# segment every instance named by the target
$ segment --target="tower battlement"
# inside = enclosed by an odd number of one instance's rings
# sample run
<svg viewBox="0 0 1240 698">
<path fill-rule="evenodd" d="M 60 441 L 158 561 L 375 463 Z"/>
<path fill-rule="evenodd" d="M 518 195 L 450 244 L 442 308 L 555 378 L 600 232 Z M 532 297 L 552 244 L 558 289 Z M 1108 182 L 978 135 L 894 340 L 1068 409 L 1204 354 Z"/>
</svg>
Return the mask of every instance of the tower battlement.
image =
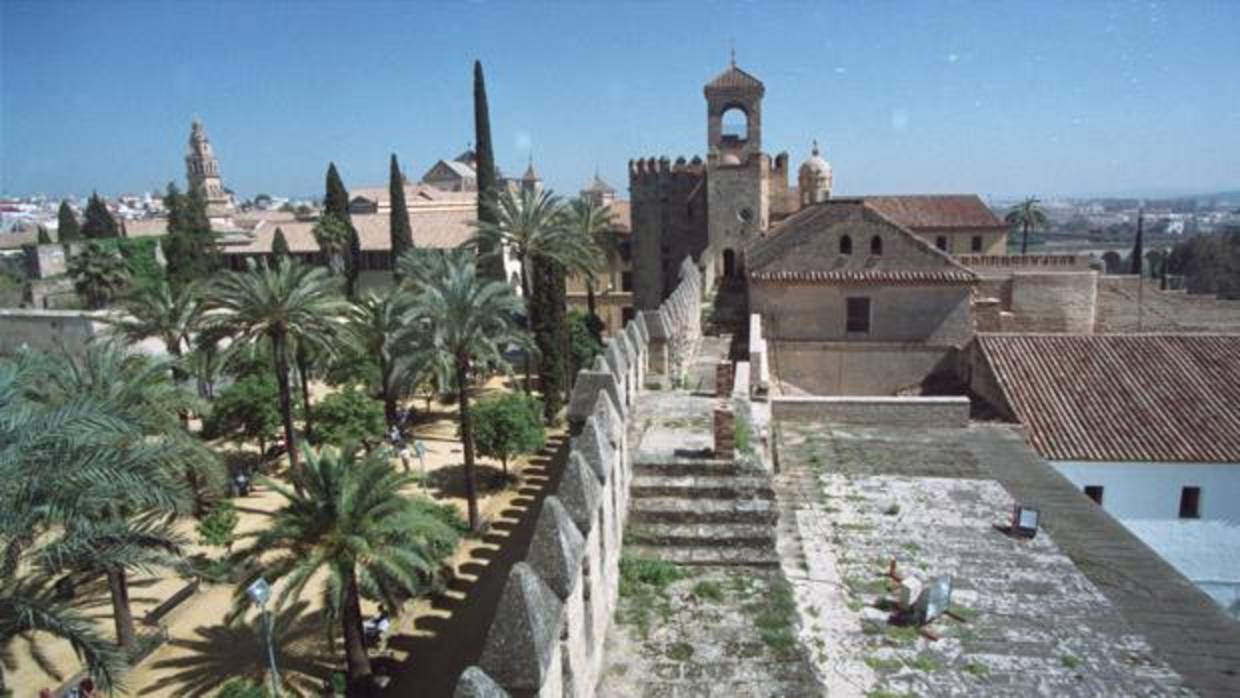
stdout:
<svg viewBox="0 0 1240 698">
<path fill-rule="evenodd" d="M 700 177 L 704 172 L 704 164 L 700 156 L 694 156 L 691 160 L 679 155 L 674 162 L 666 155 L 661 157 L 638 158 L 629 161 L 629 174 L 631 183 L 636 184 L 653 183 L 677 177 Z"/>
</svg>

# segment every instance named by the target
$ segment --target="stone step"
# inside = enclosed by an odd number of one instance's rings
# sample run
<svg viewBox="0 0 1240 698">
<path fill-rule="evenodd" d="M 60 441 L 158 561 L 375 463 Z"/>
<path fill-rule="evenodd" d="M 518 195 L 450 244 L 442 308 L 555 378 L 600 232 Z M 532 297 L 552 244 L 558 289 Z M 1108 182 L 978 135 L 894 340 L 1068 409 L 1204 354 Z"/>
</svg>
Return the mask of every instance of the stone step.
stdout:
<svg viewBox="0 0 1240 698">
<path fill-rule="evenodd" d="M 777 552 L 769 546 L 733 546 L 729 547 L 709 546 L 683 546 L 679 547 L 634 545 L 628 547 L 628 551 L 635 556 L 650 559 L 656 559 L 680 565 L 727 566 L 746 566 L 779 567 L 779 558 Z"/>
<path fill-rule="evenodd" d="M 760 474 L 755 472 L 753 468 L 741 465 L 734 460 L 678 463 L 638 463 L 633 465 L 633 471 L 636 476 L 648 475 L 661 476 L 733 477 Z"/>
<path fill-rule="evenodd" d="M 634 523 L 681 523 L 688 524 L 701 523 L 705 524 L 724 523 L 747 524 L 775 524 L 778 520 L 778 513 L 774 501 L 767 499 L 749 499 L 743 500 L 707 498 L 687 499 L 679 497 L 632 498 L 630 505 L 630 520 Z"/>
<path fill-rule="evenodd" d="M 630 525 L 625 534 L 626 540 L 635 543 L 650 546 L 729 547 L 736 546 L 772 546 L 775 542 L 775 529 L 769 524 L 706 524 L 647 523 Z"/>
<path fill-rule="evenodd" d="M 667 476 L 641 475 L 633 478 L 630 488 L 630 494 L 633 499 L 667 497 L 731 499 L 755 499 L 770 500 L 775 498 L 769 479 L 764 476 L 695 476 L 691 475 Z"/>
</svg>

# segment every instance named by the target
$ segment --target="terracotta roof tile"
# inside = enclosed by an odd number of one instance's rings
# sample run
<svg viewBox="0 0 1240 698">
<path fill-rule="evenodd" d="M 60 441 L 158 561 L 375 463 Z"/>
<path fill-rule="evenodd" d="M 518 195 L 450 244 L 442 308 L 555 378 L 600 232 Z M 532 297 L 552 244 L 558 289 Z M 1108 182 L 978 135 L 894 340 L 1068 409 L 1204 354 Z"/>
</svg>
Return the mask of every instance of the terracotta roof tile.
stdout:
<svg viewBox="0 0 1240 698">
<path fill-rule="evenodd" d="M 873 269 L 868 270 L 820 271 L 787 271 L 755 272 L 750 275 L 750 279 L 766 282 L 810 283 L 825 282 L 855 282 L 910 283 L 917 284 L 927 282 L 969 283 L 976 279 L 973 275 L 965 271 L 953 270 L 932 271 L 928 270 Z"/>
<path fill-rule="evenodd" d="M 1240 336 L 1210 335 L 993 335 L 978 335 L 977 342 L 1015 416 L 1028 428 L 1031 442 L 1042 456 L 1050 460 L 1141 462 L 1240 462 Z"/>
<path fill-rule="evenodd" d="M 763 83 L 756 77 L 737 67 L 733 64 L 729 68 L 712 79 L 705 87 L 707 91 L 718 89 L 746 89 L 755 88 L 760 90 L 764 89 Z"/>
<path fill-rule="evenodd" d="M 981 229 L 990 228 L 1007 229 L 1006 225 L 975 195 L 917 195 L 867 196 L 861 197 L 869 205 L 897 223 L 915 231 L 944 228 L 954 229 L 965 228 Z"/>
</svg>

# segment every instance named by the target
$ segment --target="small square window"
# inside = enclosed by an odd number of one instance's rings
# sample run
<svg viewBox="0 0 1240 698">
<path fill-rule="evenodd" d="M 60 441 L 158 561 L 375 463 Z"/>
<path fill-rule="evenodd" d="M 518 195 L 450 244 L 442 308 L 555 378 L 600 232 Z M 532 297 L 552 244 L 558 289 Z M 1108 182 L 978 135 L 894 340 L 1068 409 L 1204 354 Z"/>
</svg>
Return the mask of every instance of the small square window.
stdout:
<svg viewBox="0 0 1240 698">
<path fill-rule="evenodd" d="M 846 298 L 846 333 L 869 333 L 871 313 L 870 299 L 866 297 Z"/>
<path fill-rule="evenodd" d="M 978 235 L 971 238 L 971 251 L 975 253 L 980 253 L 983 249 L 983 240 L 982 236 Z"/>
<path fill-rule="evenodd" d="M 1103 493 L 1104 489 L 1103 486 L 1095 485 L 1086 485 L 1084 488 L 1084 492 L 1086 496 L 1093 500 L 1096 504 L 1101 505 L 1103 504 Z"/>
<path fill-rule="evenodd" d="M 1196 519 L 1200 518 L 1200 501 L 1201 489 L 1197 486 L 1187 486 L 1182 488 L 1180 500 L 1179 513 L 1179 518 L 1184 519 Z"/>
<path fill-rule="evenodd" d="M 626 292 L 633 291 L 633 272 L 626 271 L 621 273 L 621 290 Z"/>
</svg>

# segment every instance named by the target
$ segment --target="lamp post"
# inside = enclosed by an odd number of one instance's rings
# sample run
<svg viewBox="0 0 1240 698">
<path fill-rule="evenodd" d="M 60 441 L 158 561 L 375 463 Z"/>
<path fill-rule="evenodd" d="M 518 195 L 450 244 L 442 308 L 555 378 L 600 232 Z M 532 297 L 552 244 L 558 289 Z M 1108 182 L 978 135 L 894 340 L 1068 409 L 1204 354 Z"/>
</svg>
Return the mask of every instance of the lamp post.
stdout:
<svg viewBox="0 0 1240 698">
<path fill-rule="evenodd" d="M 271 586 L 264 578 L 260 577 L 247 588 L 246 592 L 252 602 L 259 607 L 265 627 L 265 637 L 272 688 L 274 698 L 280 698 L 280 682 L 276 663 L 272 638 L 273 625 L 270 611 L 266 605 L 271 595 Z"/>
</svg>

